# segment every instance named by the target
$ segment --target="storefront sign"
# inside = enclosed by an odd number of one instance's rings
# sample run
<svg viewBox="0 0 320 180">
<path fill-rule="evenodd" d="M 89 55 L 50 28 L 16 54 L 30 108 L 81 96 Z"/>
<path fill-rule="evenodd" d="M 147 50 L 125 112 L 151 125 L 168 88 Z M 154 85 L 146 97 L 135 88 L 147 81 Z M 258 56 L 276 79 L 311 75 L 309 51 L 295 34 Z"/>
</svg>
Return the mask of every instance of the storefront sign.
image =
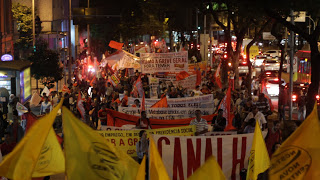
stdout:
<svg viewBox="0 0 320 180">
<path fill-rule="evenodd" d="M 142 67 L 142 73 L 146 73 L 165 72 L 173 72 L 188 71 L 188 55 L 187 51 L 182 51 L 184 52 L 170 53 L 141 53 L 140 58 L 140 63 Z"/>
<path fill-rule="evenodd" d="M 9 54 L 5 54 L 1 56 L 1 61 L 12 61 L 13 60 L 13 56 Z"/>
<path fill-rule="evenodd" d="M 30 98 L 31 98 L 31 75 L 30 68 L 25 69 L 24 71 L 20 72 L 20 82 L 21 94 L 20 94 L 22 102 L 24 103 L 26 101 Z"/>
</svg>

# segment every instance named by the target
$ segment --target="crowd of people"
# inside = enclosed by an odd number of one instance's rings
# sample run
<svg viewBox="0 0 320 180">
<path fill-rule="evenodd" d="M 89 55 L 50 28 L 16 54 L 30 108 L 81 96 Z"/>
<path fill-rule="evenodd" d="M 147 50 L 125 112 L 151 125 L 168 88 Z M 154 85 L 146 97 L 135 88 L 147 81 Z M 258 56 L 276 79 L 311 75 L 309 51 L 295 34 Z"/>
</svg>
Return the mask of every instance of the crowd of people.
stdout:
<svg viewBox="0 0 320 180">
<path fill-rule="evenodd" d="M 151 87 L 148 79 L 157 75 L 143 74 L 137 71 L 131 76 L 128 75 L 128 70 L 119 70 L 115 72 L 110 66 L 96 68 L 96 71 L 88 71 L 89 65 L 82 61 L 77 61 L 77 65 L 74 74 L 74 82 L 69 84 L 68 88 L 69 92 L 53 91 L 49 94 L 43 94 L 41 102 L 39 103 L 40 109 L 38 116 L 42 116 L 48 113 L 64 98 L 63 105 L 70 109 L 80 119 L 94 129 L 100 130 L 101 126 L 107 125 L 107 109 L 118 111 L 120 107 L 134 107 L 139 108 L 143 105 L 137 98 L 133 104 L 129 104 L 128 97 L 143 98 L 135 90 L 135 84 L 138 79 L 141 79 L 143 91 L 145 98 L 151 98 Z M 252 94 L 247 90 L 244 79 L 239 89 L 233 87 L 231 94 L 231 113 L 235 116 L 232 120 L 232 124 L 236 129 L 237 133 L 253 133 L 255 129 L 255 123 L 258 122 L 262 131 L 268 129 L 268 133 L 265 139 L 270 157 L 282 141 L 282 134 L 280 126 L 280 121 L 274 121 L 268 124 L 268 118 L 272 113 L 269 102 L 263 93 L 256 92 Z M 179 98 L 200 96 L 209 94 L 213 94 L 213 111 L 216 114 L 208 125 L 208 122 L 202 118 L 201 109 L 195 111 L 194 118 L 189 124 L 197 126 L 195 136 L 203 136 L 209 131 L 224 131 L 228 123 L 227 117 L 223 116 L 225 109 L 218 108 L 220 103 L 226 95 L 227 87 L 220 89 L 215 82 L 214 72 L 208 70 L 202 78 L 202 83 L 197 85 L 195 89 L 186 89 L 180 84 L 174 85 L 173 81 L 164 80 L 160 80 L 157 89 L 157 98 Z M 5 120 L 1 114 L 1 133 L 2 143 L 0 147 L 3 156 L 8 154 L 23 137 L 25 129 L 25 123 L 18 123 L 26 120 L 23 116 L 19 116 L 15 107 L 19 99 L 13 97 L 9 104 L 10 113 Z M 139 163 L 144 155 L 148 153 L 148 143 L 145 130 L 140 130 L 140 141 L 136 144 Z M 153 129 L 151 124 L 146 111 L 141 111 L 141 116 L 136 125 L 136 129 Z M 62 129 L 61 117 L 57 116 L 54 126 L 55 130 Z M 117 74 L 119 81 L 118 85 L 113 83 L 109 78 L 112 74 Z M 84 111 L 83 115 L 79 110 L 79 99 Z M 25 104 L 31 114 L 32 113 L 28 104 Z M 12 122 L 7 121 L 12 119 Z M 230 77 L 233 77 L 231 73 Z"/>
</svg>

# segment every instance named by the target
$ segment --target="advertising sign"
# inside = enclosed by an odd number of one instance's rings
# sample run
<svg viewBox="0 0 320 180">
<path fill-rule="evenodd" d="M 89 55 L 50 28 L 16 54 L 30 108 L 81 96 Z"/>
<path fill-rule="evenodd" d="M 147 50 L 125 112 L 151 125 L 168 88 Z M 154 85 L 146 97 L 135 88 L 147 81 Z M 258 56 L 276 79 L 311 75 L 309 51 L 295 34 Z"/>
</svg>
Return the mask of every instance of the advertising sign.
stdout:
<svg viewBox="0 0 320 180">
<path fill-rule="evenodd" d="M 31 73 L 30 68 L 25 69 L 24 71 L 20 72 L 20 95 L 22 102 L 23 103 L 29 99 L 30 97 L 31 99 Z"/>
</svg>

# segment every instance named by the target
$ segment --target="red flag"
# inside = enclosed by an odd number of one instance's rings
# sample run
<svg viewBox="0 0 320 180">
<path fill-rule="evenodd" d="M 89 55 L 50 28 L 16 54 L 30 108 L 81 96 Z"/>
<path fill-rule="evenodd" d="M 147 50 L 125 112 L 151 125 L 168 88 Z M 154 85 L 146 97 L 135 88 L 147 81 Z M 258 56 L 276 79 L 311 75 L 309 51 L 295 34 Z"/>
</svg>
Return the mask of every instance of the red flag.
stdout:
<svg viewBox="0 0 320 180">
<path fill-rule="evenodd" d="M 215 73 L 215 76 L 216 82 L 220 89 L 222 88 L 222 84 L 220 78 L 220 74 L 221 62 L 220 62 L 218 67 Z"/>
<path fill-rule="evenodd" d="M 176 75 L 176 79 L 177 81 L 182 80 L 190 76 L 186 71 L 182 71 Z"/>
<path fill-rule="evenodd" d="M 90 83 L 90 86 L 94 87 L 93 86 L 96 82 L 96 76 L 94 76 Z"/>
<path fill-rule="evenodd" d="M 232 123 L 233 121 L 234 115 L 231 111 L 231 87 L 230 85 L 225 96 L 221 102 L 218 108 L 219 109 L 223 109 L 223 117 L 225 117 L 226 118 L 228 122 L 226 127 L 225 130 L 226 131 L 234 130 L 237 128 L 233 127 Z"/>
<path fill-rule="evenodd" d="M 139 96 L 142 97 L 144 96 L 144 92 L 142 84 L 141 75 L 140 75 L 134 84 L 132 93 L 135 94 L 139 93 Z"/>
<path fill-rule="evenodd" d="M 37 117 L 33 114 L 30 112 L 26 113 L 25 112 L 26 120 L 27 120 L 25 134 L 27 132 L 29 128 L 30 128 L 37 119 Z"/>
<path fill-rule="evenodd" d="M 108 63 L 106 66 L 107 71 L 108 71 L 112 74 L 116 73 L 114 71 Z"/>
<path fill-rule="evenodd" d="M 197 77 L 196 82 L 196 86 L 201 85 L 201 74 L 200 69 L 197 69 L 196 72 Z"/>
<path fill-rule="evenodd" d="M 63 85 L 62 92 L 66 93 L 70 93 L 70 92 L 69 88 L 65 85 Z"/>
<path fill-rule="evenodd" d="M 123 43 L 121 43 L 111 40 L 109 44 L 110 47 L 115 49 L 122 50 Z"/>
<path fill-rule="evenodd" d="M 268 100 L 271 112 L 272 111 L 274 111 L 274 107 L 272 103 L 270 95 L 268 93 L 266 86 L 266 85 L 263 81 L 262 86 L 262 92 L 267 100 Z"/>
<path fill-rule="evenodd" d="M 145 94 L 143 94 L 142 103 L 141 104 L 141 108 L 140 112 L 145 111 Z"/>
<path fill-rule="evenodd" d="M 77 108 L 80 113 L 80 114 L 83 119 L 84 121 L 85 119 L 85 109 L 83 103 L 83 101 L 80 90 L 78 94 L 77 104 Z"/>
<path fill-rule="evenodd" d="M 151 108 L 167 108 L 168 107 L 167 98 L 165 95 L 164 97 L 153 105 L 152 104 Z"/>
</svg>

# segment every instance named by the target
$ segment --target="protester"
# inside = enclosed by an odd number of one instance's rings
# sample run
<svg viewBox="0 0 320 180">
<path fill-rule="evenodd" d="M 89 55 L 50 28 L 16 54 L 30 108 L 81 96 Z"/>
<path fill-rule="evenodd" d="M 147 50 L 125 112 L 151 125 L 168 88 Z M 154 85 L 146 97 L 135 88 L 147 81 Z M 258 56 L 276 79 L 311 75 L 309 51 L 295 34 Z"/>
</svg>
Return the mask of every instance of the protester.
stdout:
<svg viewBox="0 0 320 180">
<path fill-rule="evenodd" d="M 270 110 L 270 106 L 268 100 L 265 96 L 264 93 L 263 93 L 259 94 L 259 96 L 258 100 L 255 104 L 260 112 L 264 114 L 265 118 L 266 120 L 268 116 L 272 114 L 272 112 Z"/>
<path fill-rule="evenodd" d="M 17 143 L 22 139 L 24 135 L 24 131 L 22 127 L 19 122 L 18 118 L 18 114 L 17 110 L 14 110 L 13 113 L 13 122 L 12 124 L 8 126 L 6 131 L 11 135 L 9 136 L 13 138 L 13 142 Z"/>
<path fill-rule="evenodd" d="M 256 119 L 254 118 L 253 118 L 249 119 L 249 120 L 246 127 L 245 128 L 243 132 L 243 133 L 247 134 L 245 133 L 254 133 L 255 129 Z"/>
<path fill-rule="evenodd" d="M 105 126 L 107 125 L 107 108 L 106 110 L 107 105 L 105 104 L 103 104 L 101 108 L 98 112 L 98 116 L 99 120 L 98 128 L 96 129 L 100 130 L 102 125 Z"/>
<path fill-rule="evenodd" d="M 272 152 L 273 154 L 272 149 L 275 143 L 281 143 L 282 141 L 282 131 L 280 129 L 280 122 L 278 121 L 274 121 L 273 123 L 273 127 L 269 129 L 268 128 L 268 133 L 265 139 L 266 144 L 269 155 L 271 158 Z"/>
<path fill-rule="evenodd" d="M 8 154 L 13 150 L 16 145 L 16 143 L 13 139 L 13 138 L 9 132 L 4 132 L 4 141 L 1 145 L 0 143 L 0 148 L 2 156 L 4 156 Z"/>
<path fill-rule="evenodd" d="M 138 160 L 139 164 L 140 164 L 144 156 L 144 155 L 148 156 L 149 142 L 147 138 L 147 132 L 145 130 L 141 130 L 139 133 L 140 140 L 139 141 L 136 145 L 136 150 L 138 158 Z"/>
<path fill-rule="evenodd" d="M 245 123 L 249 122 L 249 120 L 253 118 L 258 121 L 260 127 L 263 131 L 266 128 L 267 122 L 264 115 L 259 111 L 257 106 L 253 106 L 252 109 L 252 110 L 247 116 L 244 121 L 243 128 L 245 124 Z"/>
<path fill-rule="evenodd" d="M 138 129 L 151 129 L 151 124 L 149 118 L 147 118 L 146 113 L 146 111 L 142 111 L 141 114 L 141 116 L 137 122 L 136 127 Z"/>
<path fill-rule="evenodd" d="M 223 117 L 223 109 L 219 109 L 218 111 L 218 115 L 213 117 L 211 125 L 213 126 L 213 131 L 224 131 L 224 130 L 226 126 L 226 119 L 227 118 Z"/>
<path fill-rule="evenodd" d="M 202 118 L 201 117 L 201 112 L 200 110 L 196 110 L 195 113 L 196 118 L 190 121 L 190 125 L 196 125 L 196 130 L 195 135 L 198 136 L 204 135 L 204 134 L 208 132 L 208 125 L 206 120 Z"/>
<path fill-rule="evenodd" d="M 52 106 L 51 102 L 48 101 L 48 97 L 46 95 L 44 98 L 44 102 L 41 103 L 40 114 L 41 115 L 47 114 L 48 113 L 52 111 Z"/>
</svg>

